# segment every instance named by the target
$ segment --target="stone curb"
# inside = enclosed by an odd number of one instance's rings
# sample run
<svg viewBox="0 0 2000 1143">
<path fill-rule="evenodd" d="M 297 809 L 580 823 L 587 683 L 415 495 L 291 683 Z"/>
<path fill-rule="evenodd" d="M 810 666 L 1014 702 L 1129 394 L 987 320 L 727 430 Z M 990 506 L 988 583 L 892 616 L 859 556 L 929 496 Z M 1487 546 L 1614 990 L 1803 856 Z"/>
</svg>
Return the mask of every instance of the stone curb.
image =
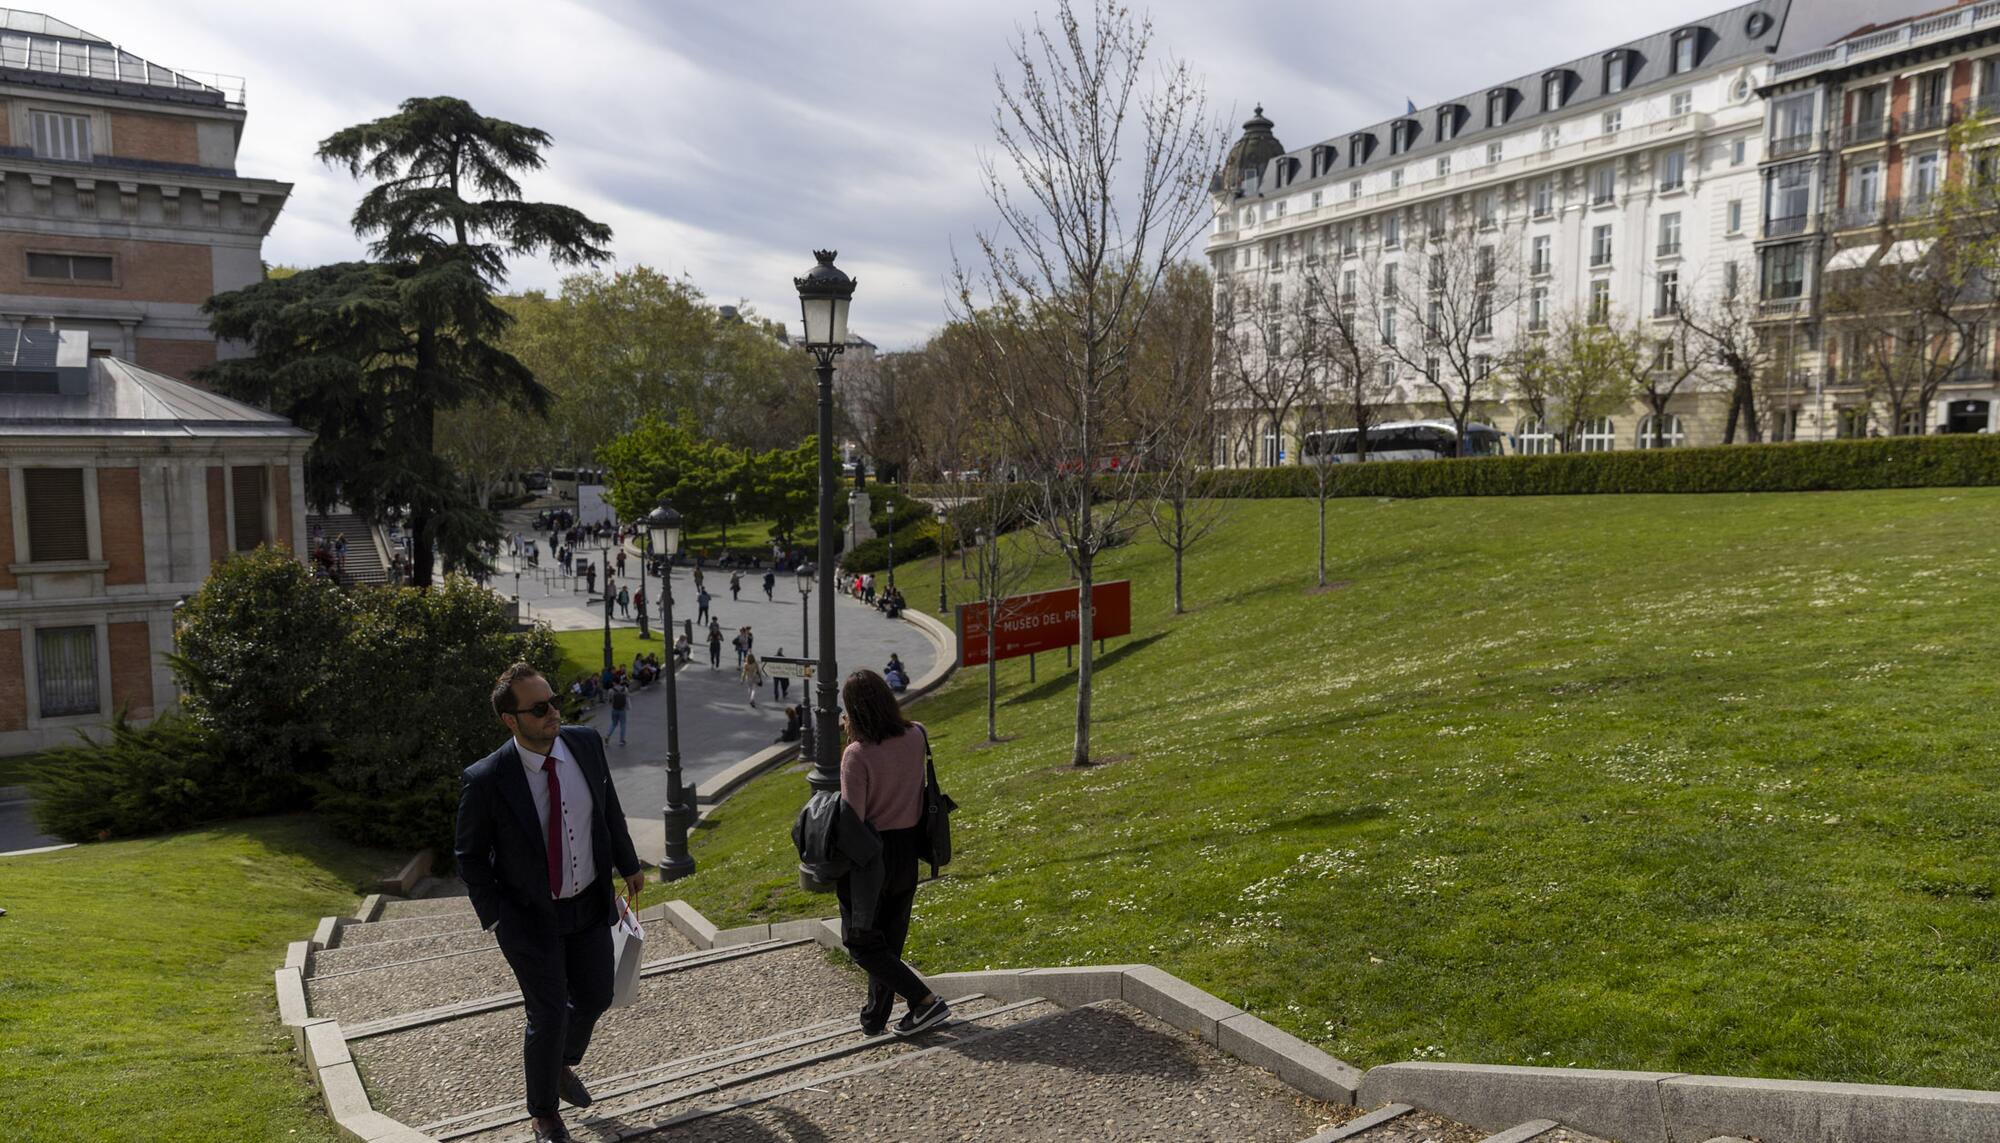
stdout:
<svg viewBox="0 0 2000 1143">
<path fill-rule="evenodd" d="M 366 896 L 356 911 L 354 918 L 355 922 L 364 923 L 373 922 L 380 914 L 383 902 L 382 895 L 378 893 Z"/>
<path fill-rule="evenodd" d="M 330 947 L 334 940 L 341 923 L 341 918 L 334 916 L 328 916 L 322 918 L 310 942 L 312 950 L 316 951 Z"/>
<path fill-rule="evenodd" d="M 955 631 L 943 622 L 919 610 L 905 607 L 898 618 L 917 627 L 937 648 L 937 655 L 932 669 L 920 678 L 912 681 L 900 702 L 907 704 L 927 696 L 941 686 L 955 671 L 958 652 Z"/>
<path fill-rule="evenodd" d="M 1489 1131 L 1501 1131 L 1528 1118 L 1548 1117 L 1580 1130 L 1629 1143 L 1687 1143 L 1731 1136 L 1783 1140 L 1789 1143 L 1918 1143 L 2000 1138 L 2000 1092 L 1662 1073 L 1408 1062 L 1369 1069 L 1359 1090 L 1362 1103 L 1407 1102 Z"/>
<path fill-rule="evenodd" d="M 434 1138 L 374 1110 L 350 1053 L 340 1023 L 332 1020 L 315 1020 L 303 1027 L 303 1052 L 330 1116 L 344 1135 L 361 1143 L 435 1143 Z"/>
<path fill-rule="evenodd" d="M 1039 996 L 1069 1008 L 1110 999 L 1124 1001 L 1171 1025 L 1198 1036 L 1244 1062 L 1265 1069 L 1299 1092 L 1335 1105 L 1354 1105 L 1362 1077 L 1360 1070 L 1251 1015 L 1151 965 L 1105 965 L 1039 969 L 986 970 L 937 974 L 927 979 L 951 984 L 956 991 L 978 991 L 1008 1002 Z"/>
<path fill-rule="evenodd" d="M 676 899 L 641 911 L 638 916 L 642 923 L 658 920 L 668 923 L 690 941 L 698 951 L 720 949 L 738 945 L 775 940 L 811 939 L 825 947 L 840 948 L 838 918 L 800 920 L 745 926 L 720 931 L 696 909 L 683 900 Z"/>
<path fill-rule="evenodd" d="M 382 878 L 378 886 L 382 893 L 408 897 L 418 883 L 430 875 L 435 862 L 435 853 L 428 848 L 414 854 L 394 876 Z"/>
</svg>

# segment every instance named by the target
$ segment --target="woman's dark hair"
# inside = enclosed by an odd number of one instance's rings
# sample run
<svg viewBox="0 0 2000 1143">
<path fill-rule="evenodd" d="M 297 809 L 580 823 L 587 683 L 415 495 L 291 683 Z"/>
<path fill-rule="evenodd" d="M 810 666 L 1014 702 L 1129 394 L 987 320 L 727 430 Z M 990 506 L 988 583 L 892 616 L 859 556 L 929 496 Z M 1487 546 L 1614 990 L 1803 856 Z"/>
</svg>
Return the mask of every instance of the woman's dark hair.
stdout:
<svg viewBox="0 0 2000 1143">
<path fill-rule="evenodd" d="M 875 744 L 903 734 L 910 723 L 902 714 L 897 698 L 881 675 L 865 668 L 849 674 L 842 687 L 842 702 L 847 714 L 849 726 L 855 740 Z"/>
</svg>

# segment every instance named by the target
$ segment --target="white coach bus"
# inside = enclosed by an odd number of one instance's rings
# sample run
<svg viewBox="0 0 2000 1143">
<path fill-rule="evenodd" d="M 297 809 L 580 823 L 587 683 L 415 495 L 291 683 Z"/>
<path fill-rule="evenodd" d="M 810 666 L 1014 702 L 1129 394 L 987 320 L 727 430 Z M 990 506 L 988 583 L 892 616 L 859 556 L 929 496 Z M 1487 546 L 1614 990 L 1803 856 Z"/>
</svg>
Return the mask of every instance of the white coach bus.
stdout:
<svg viewBox="0 0 2000 1143">
<path fill-rule="evenodd" d="M 1456 427 L 1447 420 L 1390 422 L 1368 429 L 1366 460 L 1373 461 L 1445 459 L 1460 455 Z M 1349 428 L 1309 432 L 1302 442 L 1300 461 L 1304 464 L 1353 463 L 1360 460 L 1356 430 Z M 1503 454 L 1504 435 L 1485 424 L 1468 423 L 1466 457 L 1489 457 Z"/>
</svg>

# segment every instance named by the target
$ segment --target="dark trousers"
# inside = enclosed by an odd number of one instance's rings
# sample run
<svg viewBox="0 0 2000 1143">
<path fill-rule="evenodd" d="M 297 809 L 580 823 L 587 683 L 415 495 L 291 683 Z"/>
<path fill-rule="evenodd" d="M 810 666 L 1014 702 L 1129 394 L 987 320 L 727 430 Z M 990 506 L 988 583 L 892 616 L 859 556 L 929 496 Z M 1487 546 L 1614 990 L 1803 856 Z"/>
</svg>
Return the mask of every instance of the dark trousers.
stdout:
<svg viewBox="0 0 2000 1143">
<path fill-rule="evenodd" d="M 918 879 L 918 847 L 922 832 L 920 827 L 881 831 L 885 877 L 872 928 L 860 929 L 851 924 L 850 878 L 842 877 L 835 884 L 842 920 L 843 944 L 855 963 L 869 975 L 869 988 L 861 1016 L 865 1024 L 885 1024 L 899 994 L 914 1010 L 930 992 L 923 979 L 902 961 Z"/>
<path fill-rule="evenodd" d="M 558 1115 L 558 1080 L 562 1066 L 581 1063 L 597 1020 L 608 1008 L 612 998 L 614 969 L 611 934 L 600 888 L 595 885 L 573 898 L 555 901 L 556 921 L 554 928 L 520 931 L 504 922 L 498 935 L 500 947 L 521 988 L 525 1000 L 526 1025 L 523 1052 L 528 1112 L 536 1116 Z"/>
</svg>

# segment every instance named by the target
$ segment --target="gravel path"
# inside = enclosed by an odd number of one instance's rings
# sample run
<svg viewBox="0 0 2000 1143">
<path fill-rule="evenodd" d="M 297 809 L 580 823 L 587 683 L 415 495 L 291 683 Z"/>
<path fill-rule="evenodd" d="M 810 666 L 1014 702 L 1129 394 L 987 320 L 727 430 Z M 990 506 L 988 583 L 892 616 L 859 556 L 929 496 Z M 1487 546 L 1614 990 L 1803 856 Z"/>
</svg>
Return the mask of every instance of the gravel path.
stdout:
<svg viewBox="0 0 2000 1143">
<path fill-rule="evenodd" d="M 1031 1141 L 1215 1140 L 1219 1143 L 1297 1143 L 1332 1118 L 1269 1075 L 1118 1002 L 1071 1010 L 870 1073 L 835 1080 L 746 1109 L 690 1123 L 659 1136 L 677 1143 L 754 1143 L 783 1140 L 819 1143 L 889 1139 Z"/>
<path fill-rule="evenodd" d="M 494 935 L 476 928 L 400 940 L 338 946 L 315 951 L 310 962 L 315 976 L 368 968 L 440 954 L 495 946 Z M 649 928 L 648 940 L 653 936 Z"/>
<path fill-rule="evenodd" d="M 306 981 L 309 1009 L 314 1016 L 333 1018 L 348 1026 L 400 1014 L 488 997 L 518 990 L 518 984 L 501 951 L 496 947 L 475 953 L 397 965 L 326 979 L 316 978 Z"/>
<path fill-rule="evenodd" d="M 592 1076 L 632 1071 L 856 1011 L 861 988 L 849 970 L 833 966 L 819 947 L 807 944 L 643 979 L 634 1005 L 608 1012 L 598 1025 L 582 1074 L 588 1082 Z M 364 1040 L 350 1045 L 375 1107 L 409 1124 L 430 1122 L 521 1098 L 520 1045 L 523 1015 L 516 1007 Z"/>
<path fill-rule="evenodd" d="M 496 947 L 496 938 L 490 933 L 473 927 L 429 935 L 335 947 L 314 952 L 311 964 L 314 977 L 411 961 L 440 954 Z M 695 951 L 693 944 L 667 921 L 661 920 L 646 924 L 646 960 L 651 961 Z M 391 1011 L 413 1010 L 405 1006 Z"/>
<path fill-rule="evenodd" d="M 434 916 L 422 916 L 347 925 L 340 928 L 338 947 L 349 947 L 381 941 L 396 940 L 454 932 L 475 931 L 479 928 L 476 916 L 468 912 Z"/>
<path fill-rule="evenodd" d="M 472 914 L 472 907 L 469 898 L 463 895 L 420 899 L 392 899 L 383 901 L 378 920 L 389 920 L 455 914 Z"/>
<path fill-rule="evenodd" d="M 780 1051 L 754 1061 L 715 1068 L 696 1077 L 670 1081 L 631 1095 L 603 1098 L 587 1112 L 570 1111 L 565 1119 L 580 1143 L 609 1143 L 696 1107 L 846 1072 L 864 1064 L 963 1039 L 980 1031 L 1004 1027 L 1061 1011 L 1056 1005 L 1043 1003 L 1001 1012 L 1002 1002 L 983 997 L 954 1010 L 954 1017 L 978 1021 L 965 1027 L 953 1023 L 918 1041 L 889 1040 L 855 1055 L 800 1067 L 720 1094 L 705 1092 L 688 1100 L 651 1108 L 637 1106 L 706 1083 L 726 1085 L 750 1073 L 862 1042 L 858 1028 L 844 1027 L 835 1038 Z M 518 1126 L 466 1137 L 458 1143 L 518 1143 L 523 1137 Z M 708 1060 L 677 1061 L 674 1071 L 689 1063 L 718 1063 L 747 1049 L 732 1044 Z M 638 1077 L 614 1081 L 604 1072 L 603 1091 L 638 1081 Z"/>
</svg>

